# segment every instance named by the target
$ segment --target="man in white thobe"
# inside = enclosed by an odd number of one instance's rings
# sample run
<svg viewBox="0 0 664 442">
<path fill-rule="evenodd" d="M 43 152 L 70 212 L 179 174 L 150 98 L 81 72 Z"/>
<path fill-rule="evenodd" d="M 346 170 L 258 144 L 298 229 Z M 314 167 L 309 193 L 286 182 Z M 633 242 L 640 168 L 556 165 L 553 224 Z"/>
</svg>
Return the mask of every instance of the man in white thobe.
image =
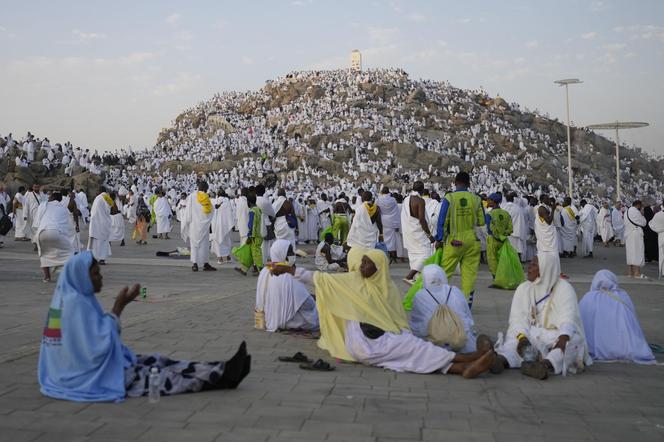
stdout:
<svg viewBox="0 0 664 442">
<path fill-rule="evenodd" d="M 106 259 L 111 255 L 111 249 L 109 240 L 111 233 L 112 222 L 111 213 L 111 208 L 114 202 L 102 186 L 102 192 L 94 199 L 90 215 L 90 219 L 88 248 L 92 253 L 94 258 L 102 265 L 106 263 Z"/>
<path fill-rule="evenodd" d="M 593 246 L 596 226 L 597 210 L 594 206 L 585 200 L 581 200 L 580 204 L 582 208 L 579 213 L 579 228 L 581 235 L 581 246 L 580 248 L 581 256 L 585 258 L 593 258 Z"/>
<path fill-rule="evenodd" d="M 290 242 L 295 251 L 296 246 L 296 238 L 295 231 L 297 224 L 292 227 L 289 221 L 297 223 L 293 203 L 286 197 L 285 189 L 282 188 L 278 190 L 277 198 L 272 206 L 275 214 L 274 229 L 276 239 L 282 239 Z"/>
<path fill-rule="evenodd" d="M 614 233 L 611 220 L 611 216 L 609 204 L 605 202 L 602 207 L 599 211 L 597 218 L 597 226 L 598 232 L 601 237 L 603 243 L 605 247 L 608 247 L 608 243 L 614 237 Z"/>
<path fill-rule="evenodd" d="M 651 220 L 648 225 L 654 232 L 658 234 L 658 248 L 659 278 L 664 274 L 664 208 L 663 210 L 658 211 Z"/>
<path fill-rule="evenodd" d="M 233 217 L 231 201 L 222 190 L 214 201 L 215 211 L 211 226 L 212 228 L 212 251 L 218 258 L 217 264 L 231 263 L 231 256 L 232 242 L 231 233 L 235 223 Z"/>
<path fill-rule="evenodd" d="M 612 226 L 614 233 L 614 242 L 620 245 L 624 245 L 624 232 L 625 226 L 624 219 L 624 215 L 622 211 L 622 205 L 620 202 L 616 202 L 614 207 L 611 213 L 611 218 Z"/>
<path fill-rule="evenodd" d="M 247 190 L 242 188 L 240 196 L 236 199 L 236 227 L 238 231 L 240 238 L 240 245 L 245 244 L 248 236 L 249 206 L 248 205 L 246 195 Z"/>
<path fill-rule="evenodd" d="M 15 241 L 28 241 L 29 239 L 26 233 L 27 222 L 25 206 L 25 202 L 26 190 L 22 185 L 14 196 L 13 203 L 14 224 L 15 236 Z"/>
<path fill-rule="evenodd" d="M 398 245 L 398 238 L 401 234 L 401 224 L 400 213 L 397 201 L 394 197 L 390 195 L 388 187 L 383 187 L 381 194 L 378 198 L 376 203 L 380 209 L 383 231 L 385 242 L 390 258 L 390 262 L 396 262 L 396 256 Z"/>
<path fill-rule="evenodd" d="M 586 365 L 593 364 L 588 354 L 583 325 L 580 318 L 577 296 L 571 284 L 560 277 L 560 260 L 552 253 L 540 253 L 531 263 L 528 268 L 527 281 L 518 286 L 514 295 L 509 316 L 509 326 L 504 342 L 495 350 L 498 354 L 497 363 L 510 368 L 520 368 L 523 374 L 539 379 L 546 379 L 549 374 L 564 375 L 570 372 L 582 371 Z"/>
<path fill-rule="evenodd" d="M 514 201 L 515 196 L 512 192 L 506 195 L 507 202 L 501 207 L 509 213 L 512 220 L 513 232 L 508 238 L 510 242 L 519 255 L 522 262 L 524 260 L 526 252 L 527 228 L 526 220 L 521 206 Z"/>
<path fill-rule="evenodd" d="M 382 224 L 380 210 L 377 205 L 372 203 L 373 196 L 371 192 L 365 191 L 362 196 L 362 203 L 355 207 L 355 215 L 349 230 L 347 241 L 348 246 L 369 249 L 374 249 L 378 241 L 383 241 Z"/>
<path fill-rule="evenodd" d="M 424 186 L 421 181 L 416 181 L 413 185 L 412 191 L 409 196 L 404 199 L 401 212 L 401 224 L 403 232 L 403 243 L 408 253 L 410 272 L 404 280 L 408 283 L 414 282 L 416 274 L 422 270 L 425 261 L 432 253 L 433 236 L 429 229 L 429 221 L 427 217 L 425 200 L 420 196 Z"/>
<path fill-rule="evenodd" d="M 642 275 L 640 270 L 645 264 L 645 246 L 643 236 L 643 228 L 647 225 L 647 221 L 642 212 L 642 201 L 636 200 L 630 208 L 625 212 L 624 219 L 624 240 L 626 252 L 626 259 L 628 267 L 628 273 L 630 277 L 645 279 L 645 275 Z"/>
<path fill-rule="evenodd" d="M 37 250 L 37 243 L 36 232 L 38 227 L 39 221 L 37 217 L 37 213 L 39 206 L 47 200 L 46 195 L 41 192 L 39 184 L 33 184 L 31 191 L 27 192 L 24 198 L 23 211 L 26 222 L 25 231 L 25 236 L 31 240 L 36 250 Z"/>
<path fill-rule="evenodd" d="M 182 223 L 181 229 L 184 241 L 190 245 L 190 259 L 192 263 L 192 271 L 196 272 L 199 271 L 199 266 L 203 266 L 203 271 L 215 271 L 216 269 L 209 264 L 210 240 L 209 241 L 210 227 L 214 213 L 212 202 L 207 194 L 208 186 L 204 180 L 198 183 L 198 191 L 194 192 L 188 196 Z"/>
<path fill-rule="evenodd" d="M 160 239 L 170 239 L 168 235 L 172 228 L 171 224 L 172 214 L 172 210 L 163 190 L 161 188 L 158 192 L 158 197 L 154 204 L 154 209 L 158 235 Z"/>
<path fill-rule="evenodd" d="M 563 207 L 560 212 L 561 224 L 560 232 L 562 243 L 562 257 L 572 257 L 576 256 L 577 232 L 577 214 L 571 206 L 571 199 L 567 196 L 563 203 Z"/>
<path fill-rule="evenodd" d="M 266 226 L 268 233 L 268 237 L 264 238 L 261 246 L 262 248 L 262 252 L 263 266 L 270 260 L 270 252 L 271 246 L 275 238 L 275 228 L 274 223 L 276 214 L 272 205 L 268 197 L 265 196 L 265 187 L 260 183 L 256 188 L 256 206 L 261 210 L 262 216 L 262 221 Z"/>
</svg>

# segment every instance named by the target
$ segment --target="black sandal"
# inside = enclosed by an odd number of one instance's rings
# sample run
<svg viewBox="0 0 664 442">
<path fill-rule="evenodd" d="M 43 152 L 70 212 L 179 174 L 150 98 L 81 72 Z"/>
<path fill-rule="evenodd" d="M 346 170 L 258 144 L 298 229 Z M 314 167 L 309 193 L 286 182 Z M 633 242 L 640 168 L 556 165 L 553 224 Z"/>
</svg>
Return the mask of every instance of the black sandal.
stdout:
<svg viewBox="0 0 664 442">
<path fill-rule="evenodd" d="M 301 364 L 300 363 L 299 368 L 305 370 L 317 371 L 321 371 L 328 372 L 336 369 L 328 363 L 322 360 L 323 359 L 318 359 L 315 363 Z"/>
<path fill-rule="evenodd" d="M 309 359 L 306 355 L 300 352 L 296 352 L 293 356 L 282 356 L 278 357 L 278 360 L 282 362 L 288 362 L 305 363 L 309 363 L 309 364 L 313 362 L 313 360 Z"/>
</svg>

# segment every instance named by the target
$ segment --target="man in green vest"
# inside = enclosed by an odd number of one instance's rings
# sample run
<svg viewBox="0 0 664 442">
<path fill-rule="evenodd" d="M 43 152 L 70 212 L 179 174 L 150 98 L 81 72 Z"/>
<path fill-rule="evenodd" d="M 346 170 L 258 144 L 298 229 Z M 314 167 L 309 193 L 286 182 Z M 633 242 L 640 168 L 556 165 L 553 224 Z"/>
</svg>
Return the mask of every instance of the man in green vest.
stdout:
<svg viewBox="0 0 664 442">
<path fill-rule="evenodd" d="M 475 227 L 485 225 L 484 209 L 480 198 L 469 191 L 470 177 L 467 172 L 459 172 L 455 178 L 455 191 L 446 194 L 439 213 L 436 239 L 438 247 L 444 244 L 442 261 L 441 265 L 448 276 L 452 275 L 458 265 L 460 265 L 461 275 L 461 288 L 467 299 L 470 307 L 472 307 L 475 283 L 479 266 L 481 251 L 481 244 L 475 233 Z"/>
</svg>

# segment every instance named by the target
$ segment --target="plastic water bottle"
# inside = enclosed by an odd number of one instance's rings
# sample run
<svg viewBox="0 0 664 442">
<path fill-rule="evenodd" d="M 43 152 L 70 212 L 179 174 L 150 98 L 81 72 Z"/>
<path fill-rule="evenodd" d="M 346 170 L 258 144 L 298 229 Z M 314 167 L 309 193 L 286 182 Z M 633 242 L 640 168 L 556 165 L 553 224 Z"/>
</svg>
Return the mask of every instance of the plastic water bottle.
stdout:
<svg viewBox="0 0 664 442">
<path fill-rule="evenodd" d="M 149 388 L 148 395 L 150 403 L 158 403 L 160 396 L 160 377 L 159 370 L 157 367 L 153 367 L 150 369 L 149 380 Z"/>
<path fill-rule="evenodd" d="M 529 362 L 537 361 L 538 357 L 538 351 L 530 342 L 523 350 L 523 359 L 524 361 Z"/>
</svg>

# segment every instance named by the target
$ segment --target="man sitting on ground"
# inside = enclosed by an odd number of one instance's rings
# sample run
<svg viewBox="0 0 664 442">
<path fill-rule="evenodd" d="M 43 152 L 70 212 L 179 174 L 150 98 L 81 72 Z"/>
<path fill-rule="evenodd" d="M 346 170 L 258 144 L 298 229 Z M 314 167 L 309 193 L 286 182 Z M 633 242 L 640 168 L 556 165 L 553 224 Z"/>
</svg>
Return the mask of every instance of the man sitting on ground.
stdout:
<svg viewBox="0 0 664 442">
<path fill-rule="evenodd" d="M 336 272 L 341 270 L 347 266 L 346 261 L 346 255 L 344 252 L 342 247 L 334 244 L 334 236 L 330 231 L 325 234 L 324 240 L 319 243 L 315 255 L 315 263 L 317 270 L 324 271 Z"/>
</svg>

